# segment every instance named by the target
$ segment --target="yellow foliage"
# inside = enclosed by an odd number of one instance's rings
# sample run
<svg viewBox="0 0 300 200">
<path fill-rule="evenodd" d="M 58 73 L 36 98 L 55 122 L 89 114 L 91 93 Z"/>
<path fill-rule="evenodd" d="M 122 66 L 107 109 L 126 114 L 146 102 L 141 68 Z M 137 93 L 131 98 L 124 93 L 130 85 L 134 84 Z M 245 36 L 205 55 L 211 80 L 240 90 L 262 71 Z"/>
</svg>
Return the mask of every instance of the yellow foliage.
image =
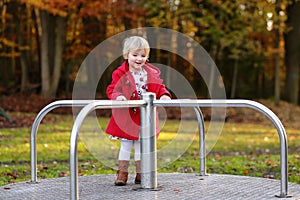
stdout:
<svg viewBox="0 0 300 200">
<path fill-rule="evenodd" d="M 19 57 L 20 55 L 20 53 L 16 52 L 12 52 L 10 53 L 0 53 L 0 57 Z"/>
<path fill-rule="evenodd" d="M 7 46 L 12 47 L 14 47 L 18 45 L 13 41 L 3 37 L 1 38 L 0 39 L 0 43 L 1 43 Z"/>
<path fill-rule="evenodd" d="M 58 15 L 62 17 L 66 17 L 68 13 L 66 11 L 59 9 L 53 7 L 48 4 L 44 3 L 44 1 L 40 0 L 21 0 L 21 2 L 26 4 L 31 5 L 39 9 L 46 10 L 50 13 L 54 15 Z"/>
</svg>

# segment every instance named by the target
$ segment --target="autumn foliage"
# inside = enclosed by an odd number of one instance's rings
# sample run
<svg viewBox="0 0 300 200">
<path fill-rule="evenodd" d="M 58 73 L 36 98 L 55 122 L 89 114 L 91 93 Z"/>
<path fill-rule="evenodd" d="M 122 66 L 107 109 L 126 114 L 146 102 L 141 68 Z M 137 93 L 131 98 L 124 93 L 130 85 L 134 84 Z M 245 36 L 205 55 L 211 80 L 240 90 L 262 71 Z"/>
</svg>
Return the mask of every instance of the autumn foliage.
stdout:
<svg viewBox="0 0 300 200">
<path fill-rule="evenodd" d="M 293 6 L 297 7 L 298 3 L 286 0 L 280 2 L 255 0 L 251 1 L 221 1 L 161 0 L 157 1 L 107 0 L 100 1 L 88 0 L 35 0 L 5 1 L 0 1 L 1 9 L 0 46 L 0 61 L 3 66 L 0 70 L 0 90 L 1 94 L 16 92 L 28 92 L 41 95 L 51 100 L 62 94 L 70 94 L 79 67 L 86 55 L 101 42 L 114 35 L 124 31 L 140 27 L 157 27 L 166 28 L 178 31 L 192 38 L 203 46 L 218 66 L 225 84 L 227 96 L 231 98 L 267 98 L 275 96 L 278 101 L 278 93 L 288 84 L 296 85 L 288 81 L 289 66 L 285 66 L 285 42 L 284 34 L 292 30 L 291 26 L 298 24 L 297 20 L 291 21 L 287 19 L 290 13 L 297 19 L 297 13 L 293 14 Z M 188 63 L 182 63 L 180 59 L 161 51 L 157 51 L 150 62 L 156 62 L 171 66 L 184 75 L 196 89 L 197 96 L 208 96 L 201 91 L 206 91 L 206 86 L 199 86 L 202 78 L 197 75 Z M 293 99 L 297 97 L 297 88 L 290 87 L 293 91 L 286 90 L 280 94 L 287 97 L 294 93 Z M 104 91 L 99 89 L 100 93 Z M 298 38 L 295 34 L 294 38 Z"/>
</svg>

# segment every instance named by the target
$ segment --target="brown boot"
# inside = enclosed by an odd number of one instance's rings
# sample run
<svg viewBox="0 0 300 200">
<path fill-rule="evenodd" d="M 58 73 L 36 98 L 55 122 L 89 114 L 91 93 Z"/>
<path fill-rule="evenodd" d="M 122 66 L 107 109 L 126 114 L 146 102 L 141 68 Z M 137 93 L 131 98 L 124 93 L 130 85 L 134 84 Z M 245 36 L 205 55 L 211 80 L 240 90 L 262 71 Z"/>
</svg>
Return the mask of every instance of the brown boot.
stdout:
<svg viewBox="0 0 300 200">
<path fill-rule="evenodd" d="M 140 184 L 141 182 L 141 176 L 140 172 L 141 168 L 141 162 L 139 161 L 135 161 L 136 167 L 136 171 L 135 184 Z"/>
<path fill-rule="evenodd" d="M 126 185 L 128 178 L 128 173 L 129 161 L 123 160 L 119 160 L 119 164 L 117 174 L 117 178 L 115 182 L 115 185 L 118 186 L 122 186 Z"/>
</svg>

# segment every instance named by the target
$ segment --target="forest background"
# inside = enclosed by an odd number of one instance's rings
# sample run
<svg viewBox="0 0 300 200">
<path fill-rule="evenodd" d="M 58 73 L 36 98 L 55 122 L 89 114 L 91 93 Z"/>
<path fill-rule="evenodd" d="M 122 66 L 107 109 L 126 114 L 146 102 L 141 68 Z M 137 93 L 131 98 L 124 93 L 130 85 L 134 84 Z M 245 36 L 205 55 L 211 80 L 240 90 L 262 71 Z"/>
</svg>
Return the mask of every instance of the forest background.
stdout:
<svg viewBox="0 0 300 200">
<path fill-rule="evenodd" d="M 90 51 L 107 38 L 124 31 L 140 27 L 157 27 L 171 29 L 185 34 L 201 44 L 215 62 L 222 76 L 228 98 L 265 99 L 274 99 L 277 104 L 282 99 L 295 104 L 299 104 L 300 32 L 300 1 L 294 0 L 239 0 L 235 1 L 215 0 L 140 0 L 105 0 L 101 1 L 87 0 L 0 0 L 1 21 L 0 30 L 0 97 L 18 93 L 37 94 L 47 99 L 53 99 L 71 94 L 76 76 L 80 65 Z M 168 52 L 151 51 L 151 62 L 164 64 L 171 66 L 185 76 L 195 89 L 198 97 L 210 98 L 206 91 L 208 86 L 201 84 L 201 77 L 191 64 Z M 110 73 L 122 62 L 121 58 L 115 61 L 101 79 L 97 96 L 105 99 L 105 87 L 110 81 Z M 170 37 L 161 40 L 171 40 Z M 173 77 L 163 77 L 167 80 Z"/>
<path fill-rule="evenodd" d="M 238 98 L 258 100 L 272 109 L 288 129 L 289 149 L 289 176 L 294 177 L 293 181 L 299 184 L 299 143 L 298 135 L 300 115 L 299 97 L 300 39 L 300 0 L 238 0 L 234 1 L 222 0 L 68 0 L 0 0 L 0 129 L 0 140 L 2 151 L 1 167 L 0 175 L 0 185 L 14 182 L 17 178 L 22 182 L 30 176 L 28 164 L 25 169 L 20 164 L 29 163 L 29 129 L 18 128 L 8 129 L 14 127 L 30 127 L 38 112 L 49 103 L 57 99 L 72 99 L 73 88 L 80 66 L 86 57 L 98 44 L 115 35 L 125 31 L 143 27 L 153 27 L 166 28 L 185 34 L 201 44 L 215 62 L 222 76 L 227 98 Z M 269 139 L 274 132 L 256 125 L 266 122 L 265 118 L 260 113 L 254 112 L 228 109 L 226 122 L 237 122 L 240 128 L 233 127 L 232 139 L 228 139 L 226 133 L 224 141 L 220 146 L 225 149 L 217 149 L 216 158 L 213 154 L 211 160 L 219 160 L 219 168 L 214 161 L 209 169 L 211 173 L 229 173 L 252 174 L 256 171 L 263 171 L 257 176 L 270 177 L 277 173 L 273 168 L 278 169 L 278 164 L 270 160 L 268 156 L 278 155 L 277 143 Z M 39 157 L 41 160 L 39 168 L 41 177 L 49 177 L 66 176 L 64 163 L 69 160 L 68 147 L 71 119 L 60 115 L 46 117 L 42 122 L 49 122 L 39 132 L 46 137 L 41 137 Z M 210 98 L 208 90 L 212 86 L 203 84 L 202 78 L 191 64 L 177 55 L 157 49 L 151 51 L 150 62 L 163 64 L 172 67 L 188 80 L 199 98 Z M 120 57 L 107 68 L 98 84 L 96 99 L 106 98 L 105 89 L 110 82 L 112 71 L 124 60 Z M 229 159 L 225 154 L 228 150 L 228 141 L 232 141 L 234 148 L 232 152 L 240 151 L 241 159 L 230 168 L 225 166 Z M 259 138 L 254 144 L 246 145 L 251 147 L 248 152 L 238 144 L 238 137 L 248 142 L 261 130 L 265 135 L 263 144 Z M 260 170 L 255 166 L 245 164 L 246 160 L 253 161 L 255 155 L 264 156 L 257 163 L 267 169 Z M 94 71 L 87 71 L 86 87 L 94 83 Z M 175 82 L 176 77 L 162 73 L 163 79 L 168 82 Z M 51 156 L 45 149 L 49 145 L 59 148 Z M 190 161 L 185 157 L 187 163 L 191 163 L 198 155 L 194 149 Z M 57 145 L 57 140 L 66 135 L 65 143 Z M 53 163 L 58 159 L 63 163 L 59 169 Z M 169 41 L 173 38 L 167 36 L 156 43 Z M 240 126 L 244 121 L 253 123 L 250 125 Z M 89 155 L 81 160 L 85 162 L 90 159 Z M 67 112 L 58 109 L 53 112 Z M 43 159 L 50 161 L 43 164 Z M 175 115 L 176 111 L 167 114 Z M 52 136 L 58 131 L 57 137 Z M 219 81 L 211 79 L 212 83 Z M 258 154 L 252 152 L 258 149 Z M 174 48 L 181 45 L 174 44 Z M 239 157 L 235 153 L 233 158 Z M 173 168 L 177 169 L 177 163 Z M 44 175 L 42 171 L 49 174 Z M 89 172 L 94 171 L 83 169 Z"/>
</svg>

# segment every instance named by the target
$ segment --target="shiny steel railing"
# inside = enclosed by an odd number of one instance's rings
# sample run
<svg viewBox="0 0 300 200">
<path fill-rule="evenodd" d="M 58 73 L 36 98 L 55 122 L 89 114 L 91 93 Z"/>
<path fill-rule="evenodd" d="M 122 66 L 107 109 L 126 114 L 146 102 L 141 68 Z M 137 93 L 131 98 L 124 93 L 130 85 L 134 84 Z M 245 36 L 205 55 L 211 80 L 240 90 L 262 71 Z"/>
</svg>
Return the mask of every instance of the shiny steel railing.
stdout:
<svg viewBox="0 0 300 200">
<path fill-rule="evenodd" d="M 157 189 L 157 167 L 155 127 L 156 127 L 155 112 L 157 106 L 178 107 L 194 107 L 197 116 L 200 135 L 200 175 L 206 175 L 205 152 L 205 140 L 203 116 L 199 107 L 240 107 L 251 108 L 260 112 L 269 118 L 277 130 L 280 141 L 280 166 L 281 170 L 280 193 L 277 197 L 284 198 L 288 196 L 288 182 L 287 153 L 287 138 L 285 130 L 280 120 L 272 111 L 262 104 L 249 100 L 223 100 L 187 99 L 165 100 L 155 100 L 155 95 L 151 93 L 145 93 L 142 100 L 117 101 L 113 100 L 61 100 L 48 105 L 38 114 L 33 124 L 31 134 L 31 183 L 37 183 L 37 165 L 36 144 L 37 130 L 42 118 L 54 108 L 68 106 L 66 107 L 74 106 L 83 107 L 75 119 L 72 130 L 70 141 L 70 176 L 71 181 L 70 185 L 71 199 L 78 199 L 78 168 L 77 141 L 80 128 L 84 120 L 89 113 L 97 109 L 118 108 L 137 107 L 141 107 L 141 132 L 140 136 L 141 142 L 141 173 L 142 177 L 141 187 L 147 189 Z"/>
<path fill-rule="evenodd" d="M 40 111 L 36 117 L 33 123 L 31 131 L 30 142 L 30 148 L 31 168 L 31 179 L 30 183 L 38 183 L 37 178 L 37 153 L 36 146 L 37 134 L 39 126 L 42 120 L 48 113 L 56 108 L 65 107 L 83 107 L 92 102 L 96 100 L 58 100 L 60 101 L 56 101 L 49 104 Z"/>
</svg>

